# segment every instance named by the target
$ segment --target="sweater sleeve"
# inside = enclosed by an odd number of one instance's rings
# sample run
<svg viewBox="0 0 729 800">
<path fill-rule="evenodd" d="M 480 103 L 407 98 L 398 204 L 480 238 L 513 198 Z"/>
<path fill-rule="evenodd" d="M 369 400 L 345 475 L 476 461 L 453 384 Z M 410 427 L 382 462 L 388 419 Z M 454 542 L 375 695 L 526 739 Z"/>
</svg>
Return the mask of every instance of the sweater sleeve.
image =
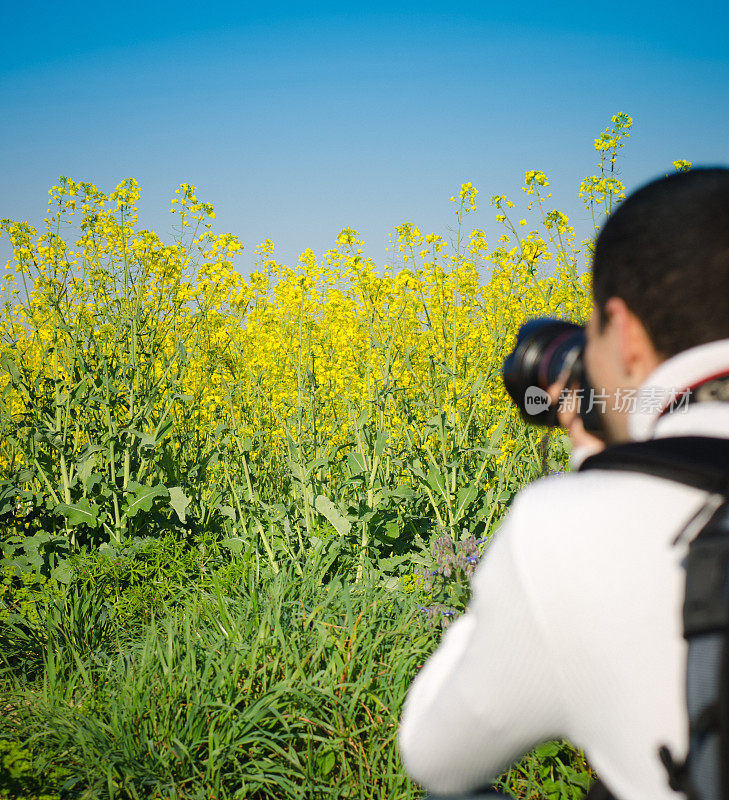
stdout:
<svg viewBox="0 0 729 800">
<path fill-rule="evenodd" d="M 427 789 L 437 794 L 465 792 L 480 789 L 497 778 L 511 763 L 540 742 L 566 735 L 565 709 L 549 645 L 539 625 L 528 597 L 517 555 L 519 543 L 514 541 L 518 522 L 518 499 L 473 576 L 471 601 L 466 613 L 448 628 L 440 646 L 417 675 L 406 698 L 399 731 L 399 746 L 406 772 Z"/>
</svg>

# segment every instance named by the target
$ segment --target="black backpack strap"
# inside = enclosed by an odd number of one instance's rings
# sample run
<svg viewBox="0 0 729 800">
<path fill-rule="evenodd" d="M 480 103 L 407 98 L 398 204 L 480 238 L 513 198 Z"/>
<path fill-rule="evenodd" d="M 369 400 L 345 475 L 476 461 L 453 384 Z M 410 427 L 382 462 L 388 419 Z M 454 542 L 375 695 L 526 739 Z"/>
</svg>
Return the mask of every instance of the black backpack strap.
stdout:
<svg viewBox="0 0 729 800">
<path fill-rule="evenodd" d="M 685 762 L 675 765 L 679 772 L 679 782 L 692 800 L 723 800 L 729 796 L 729 500 L 724 501 L 689 545 L 686 567 L 686 591 L 683 613 L 685 637 L 688 643 L 687 698 L 689 721 L 689 751 Z"/>
<path fill-rule="evenodd" d="M 614 445 L 595 455 L 588 457 L 580 466 L 579 471 L 594 469 L 633 471 L 668 479 L 711 492 L 729 494 L 729 439 L 710 437 L 687 436 L 683 437 L 671 437 Z"/>
<path fill-rule="evenodd" d="M 710 514 L 708 520 L 690 543 L 686 563 L 686 587 L 683 613 L 684 635 L 688 643 L 687 700 L 689 723 L 689 750 L 685 761 L 676 761 L 666 746 L 660 747 L 659 756 L 667 771 L 671 788 L 685 793 L 690 800 L 729 800 L 729 498 L 729 439 L 690 436 L 657 439 L 613 446 L 585 460 L 579 470 L 600 469 L 634 471 L 674 481 L 726 497 L 724 502 Z"/>
</svg>

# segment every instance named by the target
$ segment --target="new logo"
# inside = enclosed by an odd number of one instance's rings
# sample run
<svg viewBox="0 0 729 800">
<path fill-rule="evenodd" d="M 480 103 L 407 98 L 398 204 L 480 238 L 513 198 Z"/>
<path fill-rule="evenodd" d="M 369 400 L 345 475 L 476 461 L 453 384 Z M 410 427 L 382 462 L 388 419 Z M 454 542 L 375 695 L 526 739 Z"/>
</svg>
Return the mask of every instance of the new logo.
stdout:
<svg viewBox="0 0 729 800">
<path fill-rule="evenodd" d="M 529 386 L 525 392 L 525 400 L 524 404 L 526 412 L 534 417 L 548 408 L 550 404 L 550 398 L 547 392 L 539 387 L 535 386 Z"/>
</svg>

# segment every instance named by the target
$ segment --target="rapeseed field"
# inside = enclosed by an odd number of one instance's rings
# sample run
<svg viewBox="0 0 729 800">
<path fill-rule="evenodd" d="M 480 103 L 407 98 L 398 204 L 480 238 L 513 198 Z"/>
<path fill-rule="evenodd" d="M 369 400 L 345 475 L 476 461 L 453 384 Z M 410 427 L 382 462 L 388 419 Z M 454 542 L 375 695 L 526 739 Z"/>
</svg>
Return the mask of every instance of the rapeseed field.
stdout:
<svg viewBox="0 0 729 800">
<path fill-rule="evenodd" d="M 411 221 L 395 227 L 387 265 L 375 265 L 355 229 L 344 229 L 322 255 L 306 250 L 293 267 L 279 262 L 272 240 L 256 246 L 248 278 L 237 267 L 245 247 L 234 234 L 214 232 L 215 210 L 183 182 L 171 202 L 174 234 L 168 242 L 138 225 L 139 185 L 129 178 L 107 195 L 90 183 L 63 178 L 50 190 L 43 230 L 6 218 L 0 225 L 13 250 L 2 281 L 0 324 L 0 518 L 4 556 L 0 629 L 3 707 L 0 723 L 0 797 L 219 798 L 418 797 L 418 790 L 403 773 L 395 743 L 398 715 L 407 687 L 447 624 L 467 603 L 469 576 L 515 492 L 526 482 L 567 464 L 565 437 L 524 425 L 501 385 L 501 366 L 522 321 L 547 314 L 583 323 L 589 314 L 591 237 L 579 242 L 567 216 L 552 207 L 547 175 L 532 169 L 525 174 L 521 207 L 501 194 L 490 198 L 499 228 L 495 238 L 469 226 L 479 191 L 467 182 L 453 195 L 449 233 L 424 233 Z M 580 798 L 592 777 L 582 756 L 564 743 L 549 743 L 512 770 L 502 781 L 518 797 Z M 599 169 L 579 187 L 595 228 L 625 195 L 615 167 L 633 120 L 619 113 L 595 142 Z"/>
</svg>

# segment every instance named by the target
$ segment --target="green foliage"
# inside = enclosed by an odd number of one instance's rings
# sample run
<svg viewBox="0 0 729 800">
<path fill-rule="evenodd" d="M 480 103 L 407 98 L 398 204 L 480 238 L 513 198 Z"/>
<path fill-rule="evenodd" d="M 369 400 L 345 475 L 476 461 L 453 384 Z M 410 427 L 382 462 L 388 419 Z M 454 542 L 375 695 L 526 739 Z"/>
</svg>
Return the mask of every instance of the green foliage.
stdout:
<svg viewBox="0 0 729 800">
<path fill-rule="evenodd" d="M 175 483 L 179 478 L 168 434 L 183 399 L 171 384 L 161 384 L 154 374 L 155 362 L 144 358 L 145 349 L 139 344 L 153 323 L 137 317 L 130 322 L 119 309 L 112 325 L 119 333 L 104 349 L 83 320 L 66 318 L 70 311 L 57 302 L 53 322 L 55 380 L 41 378 L 24 354 L 27 347 L 18 341 L 13 359 L 8 353 L 2 357 L 2 369 L 8 380 L 4 391 L 5 401 L 0 408 L 0 423 L 7 445 L 16 449 L 0 494 L 0 523 L 22 534 L 42 531 L 65 536 L 72 545 L 97 544 L 135 534 L 141 523 L 165 529 L 179 522 L 179 510 L 191 502 Z M 11 413 L 11 396 L 16 404 L 22 400 L 22 412 Z M 167 366 L 177 365 L 177 350 L 169 357 Z M 140 340 L 128 342 L 129 327 Z M 168 485 L 176 490 L 172 503 Z M 152 345 L 144 337 L 145 347 Z"/>
<path fill-rule="evenodd" d="M 259 584 L 251 573 L 238 586 L 225 588 L 214 574 L 208 591 L 198 591 L 174 612 L 141 629 L 104 616 L 104 592 L 84 583 L 56 607 L 64 616 L 50 612 L 37 630 L 45 632 L 46 646 L 42 656 L 42 678 L 29 687 L 27 674 L 6 673 L 8 714 L 0 723 L 0 735 L 39 752 L 27 770 L 38 781 L 51 762 L 69 771 L 64 790 L 96 797 L 281 797 L 415 797 L 418 790 L 403 776 L 394 745 L 401 702 L 416 669 L 434 647 L 434 638 L 407 601 L 366 581 L 356 586 L 338 580 L 321 586 L 313 563 L 300 582 L 290 568 Z"/>
<path fill-rule="evenodd" d="M 62 797 L 135 798 L 235 798 L 419 797 L 418 788 L 404 776 L 397 752 L 396 733 L 402 702 L 415 673 L 437 645 L 440 630 L 427 622 L 412 594 L 385 586 L 375 569 L 365 571 L 362 582 L 354 583 L 322 573 L 322 553 L 312 552 L 300 575 L 290 563 L 276 575 L 257 570 L 248 553 L 234 554 L 204 538 L 192 544 L 169 537 L 162 540 L 137 540 L 119 548 L 74 559 L 75 577 L 67 586 L 49 584 L 31 619 L 14 612 L 0 624 L 0 653 L 5 667 L 2 682 L 5 714 L 0 721 L 0 739 L 14 756 L 14 771 L 3 778 L 18 798 L 60 793 Z M 503 777 L 501 787 L 530 800 L 577 800 L 591 776 L 581 754 L 561 743 L 541 747 Z M 465 575 L 451 576 L 456 583 L 465 584 Z M 160 597 L 142 592 L 151 585 Z"/>
<path fill-rule="evenodd" d="M 60 796 L 57 790 L 64 781 L 67 771 L 56 767 L 50 767 L 48 771 L 38 774 L 34 768 L 34 761 L 32 749 L 23 747 L 16 742 L 0 738 L 0 800 L 60 800 Z"/>
<path fill-rule="evenodd" d="M 43 669 L 44 661 L 49 653 L 68 652 L 75 656 L 92 656 L 102 658 L 112 632 L 111 607 L 107 600 L 107 589 L 104 581 L 78 581 L 51 594 L 41 592 L 32 614 L 25 614 L 10 610 L 0 621 L 0 661 L 11 671 L 22 675 L 25 679 L 32 678 Z"/>
<path fill-rule="evenodd" d="M 568 742 L 545 742 L 511 768 L 497 785 L 508 791 L 516 798 L 527 800 L 582 800 L 590 786 L 594 776 L 581 751 L 575 750 Z"/>
</svg>

